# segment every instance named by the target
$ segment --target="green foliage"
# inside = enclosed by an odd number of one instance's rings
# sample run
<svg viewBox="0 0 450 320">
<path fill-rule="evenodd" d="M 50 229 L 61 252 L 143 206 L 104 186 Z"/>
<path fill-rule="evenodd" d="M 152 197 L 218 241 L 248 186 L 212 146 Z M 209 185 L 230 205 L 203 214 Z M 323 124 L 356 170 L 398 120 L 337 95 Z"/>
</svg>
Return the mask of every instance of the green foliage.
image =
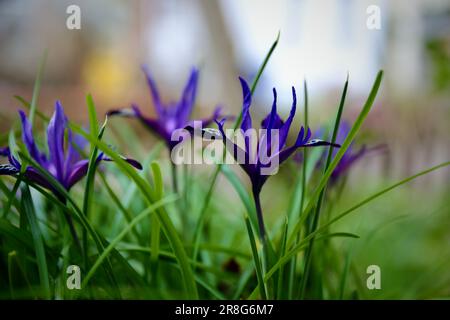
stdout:
<svg viewBox="0 0 450 320">
<path fill-rule="evenodd" d="M 450 278 L 444 277 L 430 285 L 429 278 L 450 267 L 449 262 L 431 254 L 428 249 L 442 244 L 448 235 L 448 216 L 434 215 L 435 222 L 426 228 L 437 236 L 431 236 L 420 228 L 424 224 L 422 218 L 408 219 L 408 227 L 423 240 L 424 252 L 439 262 L 435 269 L 426 274 L 405 294 L 400 289 L 404 282 L 387 277 L 392 289 L 377 294 L 368 291 L 365 285 L 365 272 L 357 263 L 366 266 L 375 257 L 395 274 L 394 266 L 376 250 L 364 251 L 376 239 L 383 243 L 383 234 L 402 241 L 400 258 L 408 262 L 408 241 L 419 243 L 417 239 L 406 238 L 403 225 L 394 218 L 375 214 L 383 196 L 383 205 L 401 210 L 420 210 L 412 207 L 409 192 L 391 192 L 413 180 L 449 166 L 450 161 L 437 165 L 375 191 L 372 184 L 361 183 L 359 190 L 342 189 L 339 193 L 327 186 L 332 172 L 362 127 L 369 113 L 381 84 L 382 74 L 380 70 L 369 95 L 344 142 L 334 158 L 328 149 L 324 170 L 320 175 L 315 170 L 322 152 L 317 148 L 304 153 L 303 164 L 292 163 L 279 171 L 291 170 L 290 197 L 280 185 L 267 184 L 269 198 L 262 198 L 262 203 L 269 208 L 267 217 L 268 235 L 267 243 L 261 243 L 253 198 L 246 185 L 230 165 L 216 165 L 211 177 L 201 170 L 186 170 L 182 194 L 169 193 L 170 169 L 167 160 L 160 155 L 161 144 L 148 151 L 142 172 L 137 172 L 111 146 L 118 142 L 110 132 L 107 118 L 100 124 L 93 98 L 88 94 L 86 101 L 90 127 L 89 133 L 76 123 L 68 124 L 73 132 L 84 137 L 90 143 L 88 171 L 85 180 L 69 192 L 47 171 L 34 160 L 12 130 L 8 138 L 12 152 L 24 164 L 33 166 L 62 197 L 55 197 L 53 193 L 30 181 L 21 173 L 13 177 L 1 176 L 0 181 L 0 298 L 13 299 L 180 299 L 276 299 L 319 298 L 343 299 L 356 298 L 447 298 Z M 31 119 L 48 123 L 49 118 L 39 110 L 37 102 L 45 58 L 39 69 L 31 103 L 20 97 L 15 98 L 29 110 Z M 81 290 L 71 290 L 66 286 L 67 276 L 66 268 L 70 265 L 81 265 Z M 448 212 L 448 198 L 423 195 L 428 209 Z M 133 130 L 119 130 L 120 140 L 133 142 L 132 150 L 144 150 Z M 336 139 L 348 86 L 347 80 L 337 109 L 332 140 Z M 252 85 L 252 93 L 278 43 L 277 37 L 265 58 Z M 101 152 L 115 162 L 99 166 L 97 159 Z M 309 124 L 307 90 L 305 82 L 305 125 Z M 388 220 L 394 227 L 390 233 L 384 233 L 382 226 Z M 283 197 L 287 208 L 277 208 L 276 197 Z M 355 227 L 356 213 L 361 217 L 361 228 Z M 82 234 L 82 244 L 77 246 L 75 234 Z M 405 281 L 415 278 L 409 274 L 403 274 Z M 352 213 L 354 219 L 343 219 Z M 234 126 L 240 124 L 240 115 Z M 224 192 L 231 187 L 234 192 Z"/>
</svg>

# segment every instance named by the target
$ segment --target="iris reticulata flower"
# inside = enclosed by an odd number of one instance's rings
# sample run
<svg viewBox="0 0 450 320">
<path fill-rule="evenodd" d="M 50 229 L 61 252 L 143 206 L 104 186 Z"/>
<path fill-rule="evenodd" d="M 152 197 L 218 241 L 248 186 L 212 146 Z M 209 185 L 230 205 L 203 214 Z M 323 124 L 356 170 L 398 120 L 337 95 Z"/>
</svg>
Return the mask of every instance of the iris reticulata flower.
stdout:
<svg viewBox="0 0 450 320">
<path fill-rule="evenodd" d="M 131 109 L 110 110 L 109 115 L 118 115 L 138 118 L 147 128 L 158 136 L 164 141 L 171 151 L 180 141 L 172 141 L 172 134 L 175 130 L 183 128 L 187 126 L 191 123 L 190 118 L 194 107 L 197 91 L 199 72 L 196 68 L 192 69 L 187 83 L 182 93 L 181 98 L 177 101 L 165 104 L 161 100 L 159 92 L 155 82 L 149 70 L 144 66 L 143 68 L 150 91 L 156 113 L 157 118 L 151 118 L 143 115 L 140 109 L 136 104 L 132 104 Z M 219 116 L 220 108 L 216 108 L 213 115 L 209 118 L 201 120 L 202 125 L 206 126 Z"/>
<path fill-rule="evenodd" d="M 89 164 L 89 160 L 83 158 L 79 151 L 87 143 L 81 136 L 73 135 L 72 131 L 68 128 L 68 122 L 63 109 L 59 101 L 57 100 L 54 113 L 47 127 L 47 132 L 48 156 L 44 153 L 40 151 L 35 142 L 31 124 L 23 110 L 19 111 L 22 127 L 22 140 L 31 158 L 50 174 L 68 191 L 87 174 Z M 8 158 L 9 164 L 0 165 L 0 175 L 15 175 L 21 172 L 23 166 L 18 159 L 13 156 L 9 147 L 0 149 L 0 155 Z M 24 176 L 32 182 L 54 192 L 56 196 L 61 197 L 52 185 L 52 183 L 33 166 L 29 164 L 24 170 Z M 124 158 L 129 164 L 138 169 L 142 169 L 142 166 L 135 160 Z M 112 161 L 101 152 L 97 158 L 97 162 L 104 161 Z M 67 132 L 67 143 L 65 144 L 65 138 Z"/>
<path fill-rule="evenodd" d="M 271 111 L 263 120 L 261 124 L 261 133 L 256 141 L 251 141 L 250 137 L 244 133 L 253 129 L 250 111 L 251 101 L 251 92 L 247 83 L 243 78 L 240 78 L 243 94 L 243 102 L 242 119 L 240 128 L 244 135 L 244 144 L 243 148 L 232 141 L 227 136 L 223 127 L 225 120 L 216 121 L 224 143 L 226 147 L 249 177 L 251 181 L 253 195 L 258 215 L 260 236 L 264 239 L 265 235 L 265 231 L 259 197 L 262 188 L 271 173 L 267 169 L 276 167 L 286 161 L 298 148 L 305 147 L 328 146 L 332 143 L 318 139 L 311 139 L 311 130 L 301 127 L 294 144 L 292 146 L 286 147 L 289 131 L 296 112 L 296 96 L 295 87 L 292 88 L 293 102 L 290 113 L 286 121 L 283 121 L 277 112 L 276 106 L 277 102 L 277 94 L 275 89 L 273 89 L 274 100 Z M 334 144 L 335 148 L 340 145 Z"/>
<path fill-rule="evenodd" d="M 385 145 L 380 145 L 370 148 L 363 144 L 359 149 L 355 150 L 353 142 L 348 148 L 334 170 L 330 178 L 330 182 L 334 183 L 340 178 L 345 175 L 348 171 L 354 164 L 365 156 L 369 152 L 385 149 Z M 339 143 L 343 143 L 347 136 L 350 131 L 351 127 L 347 121 L 342 121 L 340 125 L 337 133 L 336 140 Z M 320 162 L 323 163 L 327 153 L 324 153 Z M 332 157 L 336 156 L 337 150 L 332 150 Z"/>
</svg>

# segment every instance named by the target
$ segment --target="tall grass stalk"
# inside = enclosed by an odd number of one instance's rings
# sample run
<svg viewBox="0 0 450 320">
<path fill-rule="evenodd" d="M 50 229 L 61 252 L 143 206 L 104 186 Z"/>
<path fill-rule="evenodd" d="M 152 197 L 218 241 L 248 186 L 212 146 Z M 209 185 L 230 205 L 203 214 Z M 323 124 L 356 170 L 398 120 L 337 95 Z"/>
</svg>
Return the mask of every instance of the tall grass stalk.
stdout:
<svg viewBox="0 0 450 320">
<path fill-rule="evenodd" d="M 312 238 L 306 251 L 304 261 L 303 275 L 301 281 L 299 297 L 302 300 L 305 296 L 305 292 L 308 281 L 311 265 L 312 255 L 314 242 L 314 238 Z M 337 134 L 338 132 L 347 94 L 348 84 L 348 77 L 347 77 L 341 97 L 336 117 L 333 131 L 332 136 L 332 144 L 336 143 Z M 312 227 L 311 232 L 313 232 L 318 228 L 320 214 L 324 196 L 326 189 L 326 183 L 319 195 L 313 217 Z M 331 162 L 333 151 L 333 147 L 329 146 L 328 152 L 324 169 L 324 174 L 325 174 Z"/>
</svg>

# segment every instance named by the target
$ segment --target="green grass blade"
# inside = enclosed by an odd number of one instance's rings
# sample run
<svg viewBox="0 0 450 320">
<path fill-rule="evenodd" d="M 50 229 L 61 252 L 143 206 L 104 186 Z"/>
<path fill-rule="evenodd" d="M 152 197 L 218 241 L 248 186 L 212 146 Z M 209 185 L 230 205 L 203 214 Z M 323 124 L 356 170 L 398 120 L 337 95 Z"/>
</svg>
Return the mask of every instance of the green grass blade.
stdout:
<svg viewBox="0 0 450 320">
<path fill-rule="evenodd" d="M 300 299 L 304 298 L 306 287 L 309 277 L 309 273 L 311 262 L 313 250 L 313 244 L 314 238 L 310 239 L 310 244 L 306 252 L 304 262 L 304 272 L 303 276 L 301 280 L 300 289 Z M 335 143 L 339 129 L 341 119 L 345 103 L 347 93 L 348 85 L 348 75 L 347 77 L 341 97 L 335 121 L 332 137 L 332 143 Z M 326 182 L 318 197 L 313 218 L 312 231 L 314 231 L 318 226 L 321 209 L 326 189 Z M 328 152 L 324 169 L 324 174 L 325 174 L 330 164 L 332 157 L 333 152 L 333 148 L 331 145 L 328 149 Z"/>
<path fill-rule="evenodd" d="M 342 300 L 344 296 L 345 286 L 348 276 L 350 266 L 351 256 L 351 252 L 348 252 L 346 256 L 345 261 L 344 270 L 343 270 L 339 286 L 339 300 Z"/>
<path fill-rule="evenodd" d="M 20 175 L 19 175 L 16 180 L 14 184 L 13 188 L 10 192 L 4 183 L 2 182 L 1 188 L 3 192 L 7 195 L 7 202 L 5 206 L 3 208 L 2 219 L 6 219 L 11 208 L 13 204 L 17 204 L 18 202 L 16 198 L 17 191 L 19 187 L 22 180 L 22 176 Z"/>
<path fill-rule="evenodd" d="M 95 242 L 98 250 L 100 252 L 104 251 L 104 247 L 99 236 L 93 227 L 86 218 L 81 210 L 77 204 L 66 190 L 54 177 L 38 164 L 35 160 L 31 158 L 27 155 L 19 151 L 21 159 L 30 164 L 51 184 L 53 188 L 67 200 L 75 210 L 76 215 L 72 216 L 77 220 L 76 221 L 80 222 L 83 228 L 87 229 L 89 233 Z M 116 295 L 120 298 L 120 290 L 117 286 L 111 263 L 108 263 L 106 271 L 110 279 L 112 284 L 116 289 Z M 54 197 L 47 195 L 52 202 L 56 204 L 61 208 L 67 212 L 71 214 L 73 213 L 67 206 Z M 47 194 L 47 193 L 37 186 L 32 184 L 29 180 L 27 184 L 31 185 L 42 193 Z"/>
<path fill-rule="evenodd" d="M 163 208 L 157 211 L 158 218 L 180 264 L 180 268 L 186 289 L 189 298 L 194 299 L 198 298 L 196 283 L 181 241 L 170 219 Z M 76 133 L 82 136 L 95 145 L 112 159 L 120 167 L 122 171 L 130 177 L 141 192 L 149 204 L 153 203 L 155 195 L 150 185 L 138 174 L 119 156 L 107 145 L 103 142 L 98 140 L 85 132 L 81 127 L 73 123 L 69 123 L 70 128 Z M 88 228 L 88 231 L 93 238 L 100 253 L 105 249 L 98 235 L 88 221 L 84 218 L 82 213 L 66 191 L 62 188 L 57 181 L 37 164 L 33 160 L 28 158 L 30 163 L 34 163 L 39 168 L 39 172 L 52 181 L 52 184 L 56 184 L 56 190 L 67 197 L 76 210 L 78 219 L 84 228 Z M 19 96 L 14 96 L 21 103 L 29 109 L 30 105 L 26 100 Z M 37 110 L 36 114 L 46 122 L 50 118 Z M 112 268 L 107 267 L 112 273 Z"/>
<path fill-rule="evenodd" d="M 292 218 L 294 218 L 294 214 L 298 212 L 298 220 L 303 210 L 304 204 L 306 197 L 307 166 L 308 164 L 308 148 L 303 148 L 303 160 L 302 167 L 301 180 L 297 183 L 300 187 L 298 191 L 302 190 L 301 191 L 300 198 L 298 206 L 299 206 L 298 211 L 294 210 L 290 212 L 288 217 L 291 218 L 291 221 L 297 221 Z M 291 263 L 289 271 L 288 294 L 288 298 L 292 299 L 293 295 L 293 291 L 295 280 L 295 273 L 297 266 L 297 262 L 295 258 L 294 258 Z M 304 124 L 305 128 L 309 128 L 308 103 L 308 94 L 307 83 L 304 79 L 304 107 L 305 111 L 304 120 Z M 296 202 L 296 198 L 293 199 L 294 203 L 290 205 L 292 209 L 297 207 Z M 298 234 L 297 240 L 298 242 L 299 236 Z"/>
<path fill-rule="evenodd" d="M 96 169 L 98 164 L 97 160 L 98 154 L 98 148 L 95 146 L 91 146 L 91 150 L 86 179 L 85 189 L 83 203 L 83 213 L 87 220 L 88 219 L 91 205 L 91 197 L 93 193 L 95 176 Z M 91 95 L 89 94 L 86 99 L 88 109 L 90 124 L 90 133 L 93 135 L 98 135 L 98 140 L 102 139 L 107 123 L 107 118 L 99 132 L 98 125 L 97 116 L 95 106 Z M 85 228 L 83 231 L 83 242 L 84 266 L 87 271 L 88 255 L 88 250 L 87 231 Z"/>
<path fill-rule="evenodd" d="M 239 280 L 236 287 L 237 288 L 232 298 L 232 300 L 236 300 L 240 299 L 244 290 L 246 286 L 250 280 L 253 274 L 254 267 L 253 265 L 249 265 L 249 267 L 244 271 Z"/>
<path fill-rule="evenodd" d="M 13 251 L 8 253 L 8 284 L 10 292 L 11 298 L 13 301 L 15 298 L 14 286 L 14 282 L 13 269 L 14 269 L 13 262 L 17 255 L 16 251 Z"/>
<path fill-rule="evenodd" d="M 318 198 L 335 168 L 347 150 L 366 118 L 372 106 L 380 86 L 383 74 L 383 71 L 380 71 L 377 76 L 370 93 L 358 117 L 352 127 L 347 137 L 339 150 L 322 177 L 317 188 L 315 190 L 302 214 L 301 219 L 296 224 L 288 240 L 288 247 L 293 244 L 299 231 L 310 212 L 316 204 Z"/>
<path fill-rule="evenodd" d="M 200 276 L 196 276 L 196 281 L 213 296 L 217 299 L 220 300 L 226 300 L 226 297 L 221 293 L 199 277 Z"/>
<path fill-rule="evenodd" d="M 293 193 L 290 201 L 290 205 L 288 210 L 289 224 L 289 229 L 293 228 L 294 224 L 298 218 L 298 214 L 301 210 L 300 211 L 301 203 L 301 199 L 303 184 L 301 175 L 301 171 L 297 176 Z M 313 174 L 316 169 L 317 163 L 319 161 L 323 151 L 321 148 L 313 148 L 308 151 L 308 162 L 306 168 L 306 185 L 310 180 Z M 297 164 L 293 163 L 295 171 Z"/>
<path fill-rule="evenodd" d="M 17 280 L 17 276 L 21 276 L 24 281 L 26 285 L 28 290 L 28 294 L 27 298 L 31 298 L 36 299 L 38 298 L 35 293 L 28 277 L 28 276 L 21 265 L 20 260 L 18 256 L 18 252 L 14 250 L 8 253 L 7 265 L 8 269 L 8 278 L 9 282 L 8 283 L 10 291 L 10 299 L 15 300 L 21 298 L 16 294 L 15 289 L 15 280 Z"/>
<path fill-rule="evenodd" d="M 304 148 L 303 150 L 303 154 L 302 173 L 302 177 L 301 181 L 302 189 L 300 204 L 300 209 L 299 213 L 300 215 L 302 211 L 304 206 L 304 202 L 306 197 L 306 182 L 307 178 L 306 175 L 307 171 L 308 155 L 308 148 Z M 309 124 L 308 109 L 308 92 L 306 80 L 304 82 L 304 97 L 305 115 L 304 120 L 305 124 L 305 128 L 308 128 Z"/>
<path fill-rule="evenodd" d="M 40 90 L 42 79 L 43 73 L 45 66 L 47 58 L 47 51 L 45 51 L 39 65 L 34 86 L 33 91 L 30 107 L 29 120 L 31 124 L 32 126 L 33 124 L 37 107 L 37 102 Z"/>
<path fill-rule="evenodd" d="M 265 275 L 264 280 L 265 282 L 269 281 L 272 276 L 282 267 L 287 263 L 297 254 L 301 251 L 307 248 L 308 244 L 308 240 L 303 240 L 296 245 L 283 256 L 277 262 Z M 341 232 L 337 232 L 323 235 L 317 237 L 315 241 L 318 241 L 336 237 L 359 238 L 360 237 L 351 233 Z M 258 287 L 253 290 L 248 299 L 252 300 L 256 298 L 255 297 Z"/>
<path fill-rule="evenodd" d="M 278 278 L 277 299 L 284 299 L 283 294 L 286 288 L 284 280 L 284 268 L 282 267 L 279 269 Z M 281 239 L 280 253 L 280 257 L 284 256 L 286 253 L 286 247 L 288 228 L 288 220 L 286 217 L 286 220 Z M 288 285 L 289 287 L 289 282 Z"/>
<path fill-rule="evenodd" d="M 99 175 L 104 187 L 105 187 L 108 194 L 111 198 L 119 210 L 125 218 L 125 220 L 128 224 L 132 221 L 133 217 L 133 215 L 122 203 L 117 195 L 112 189 L 108 182 L 106 177 L 105 176 L 102 172 L 98 172 L 98 176 Z M 136 230 L 137 229 L 133 229 L 132 232 L 138 241 L 143 242 L 139 234 Z"/>
<path fill-rule="evenodd" d="M 316 234 L 324 230 L 331 225 L 354 211 L 379 197 L 400 186 L 417 178 L 432 172 L 439 169 L 446 167 L 450 165 L 450 161 L 448 161 L 425 170 L 418 173 L 402 180 L 380 191 L 375 193 L 356 204 L 347 210 L 338 215 L 326 223 L 325 223 L 315 231 L 315 235 Z M 307 237 L 310 238 L 314 236 L 314 234 L 312 234 Z"/>
<path fill-rule="evenodd" d="M 169 196 L 157 202 L 150 206 L 146 209 L 140 214 L 134 218 L 132 222 L 127 226 L 124 229 L 105 249 L 98 258 L 84 279 L 83 278 L 82 287 L 86 287 L 89 281 L 95 273 L 98 268 L 103 262 L 111 252 L 123 238 L 126 234 L 130 232 L 132 228 L 134 228 L 136 224 L 145 218 L 149 215 L 155 212 L 156 209 L 163 206 L 176 200 L 176 196 Z"/>
<path fill-rule="evenodd" d="M 313 232 L 306 237 L 299 243 L 297 247 L 293 247 L 285 256 L 280 259 L 278 263 L 274 266 L 272 268 L 266 275 L 267 278 L 273 275 L 281 265 L 287 262 L 292 256 L 292 254 L 296 254 L 300 250 L 306 248 L 310 239 L 317 236 L 316 241 L 319 240 L 319 236 L 321 232 L 326 231 L 329 226 L 340 220 L 354 211 L 359 208 L 392 190 L 410 181 L 439 169 L 446 167 L 450 165 L 450 161 L 432 167 L 402 180 L 366 198 L 322 225 Z M 325 236 L 320 236 L 320 239 L 324 239 L 328 236 L 339 234 L 346 235 L 352 235 L 347 233 L 335 233 L 333 234 L 325 234 Z"/>
<path fill-rule="evenodd" d="M 290 259 L 300 251 L 308 247 L 309 244 L 307 240 L 303 240 L 300 242 L 290 250 L 282 257 L 279 260 L 266 274 L 264 281 L 268 281 L 278 270 L 280 268 L 288 262 L 290 261 Z M 337 232 L 335 233 L 331 233 L 320 236 L 317 237 L 317 241 L 336 237 L 355 238 L 359 238 L 359 236 L 351 233 L 343 232 Z"/>
<path fill-rule="evenodd" d="M 156 213 L 166 236 L 169 241 L 180 264 L 181 271 L 184 281 L 186 291 L 190 299 L 198 299 L 198 293 L 194 276 L 181 240 L 172 222 L 164 209 L 165 208 L 159 208 Z M 103 142 L 95 139 L 76 124 L 71 123 L 70 126 L 73 131 L 83 136 L 112 159 L 121 170 L 134 181 L 150 206 L 156 201 L 156 196 L 155 192 L 148 182 L 143 179 L 135 170 L 107 145 Z"/>
<path fill-rule="evenodd" d="M 164 146 L 163 142 L 158 142 L 153 148 L 145 159 L 143 163 L 143 168 L 142 172 L 140 172 L 139 176 L 143 177 L 147 176 L 148 172 L 148 171 L 151 167 L 151 164 L 159 155 Z M 130 186 L 126 189 L 128 190 L 124 197 L 123 201 L 124 207 L 129 208 L 131 203 L 135 199 L 136 195 L 136 193 L 138 190 L 137 185 L 132 181 L 130 181 Z"/>
<path fill-rule="evenodd" d="M 152 162 L 151 165 L 152 174 L 155 187 L 156 197 L 157 199 L 161 199 L 163 195 L 164 191 L 164 184 L 161 169 L 158 163 L 156 162 Z"/>
<path fill-rule="evenodd" d="M 10 239 L 12 239 L 19 244 L 27 249 L 28 251 L 33 252 L 35 251 L 35 246 L 34 248 L 33 240 L 29 233 L 13 225 L 8 221 L 4 219 L 0 219 L 0 233 Z"/>
<path fill-rule="evenodd" d="M 280 266 L 288 262 L 291 257 L 295 254 L 301 250 L 305 249 L 308 245 L 308 241 L 313 237 L 317 236 L 316 241 L 328 238 L 331 236 L 339 236 L 339 234 L 343 236 L 358 237 L 355 235 L 345 233 L 326 234 L 324 236 L 320 236 L 319 233 L 326 231 L 329 226 L 334 223 L 341 219 L 355 210 L 384 194 L 412 180 L 436 170 L 449 166 L 450 162 L 446 162 L 428 169 L 402 180 L 374 194 L 355 205 L 349 209 L 340 214 L 319 228 L 314 232 L 305 238 L 298 246 L 293 248 L 287 255 L 280 259 L 279 263 L 272 268 L 266 275 L 265 281 L 274 274 Z M 256 288 L 249 297 L 255 297 L 255 294 L 258 288 Z"/>
<path fill-rule="evenodd" d="M 239 197 L 244 205 L 251 223 L 253 227 L 257 230 L 258 226 L 256 211 L 255 205 L 251 197 L 242 183 L 238 177 L 231 169 L 228 165 L 222 165 L 221 170 L 224 175 L 232 185 L 237 193 Z"/>
<path fill-rule="evenodd" d="M 271 57 L 278 44 L 280 37 L 280 32 L 278 32 L 276 39 L 273 43 L 265 57 L 261 65 L 258 70 L 257 74 L 253 82 L 251 88 L 251 92 L 253 96 L 260 78 L 262 74 L 265 69 L 267 64 Z M 237 121 L 236 128 L 240 123 L 240 121 Z M 241 114 L 241 121 L 242 119 L 242 112 Z"/>
<path fill-rule="evenodd" d="M 30 227 L 36 254 L 40 283 L 42 287 L 45 299 L 51 299 L 49 278 L 47 265 L 47 261 L 45 251 L 43 240 L 41 233 L 35 213 L 34 207 L 31 196 L 28 186 L 24 186 L 22 189 L 22 211 L 25 212 Z"/>
<path fill-rule="evenodd" d="M 158 260 L 160 248 L 160 231 L 161 227 L 160 223 L 158 219 L 155 215 L 151 215 L 151 249 L 152 249 L 150 258 L 152 267 L 152 273 L 156 278 L 156 274 L 158 265 Z M 160 167 L 157 162 L 152 162 L 151 165 L 152 174 L 154 182 L 156 192 L 156 196 L 158 199 L 162 199 L 164 191 L 164 187 L 162 175 Z"/>
<path fill-rule="evenodd" d="M 254 235 L 251 224 L 248 217 L 246 215 L 245 220 L 245 221 L 250 242 L 254 261 L 258 282 L 258 286 L 260 291 L 261 297 L 263 300 L 267 300 L 267 292 L 264 280 L 261 262 L 258 252 Z"/>
<path fill-rule="evenodd" d="M 96 109 L 95 104 L 93 100 L 92 94 L 88 94 L 86 98 L 86 101 L 88 109 L 89 120 L 90 126 L 90 130 L 91 134 L 97 135 L 99 132 L 99 125 L 97 117 Z"/>
</svg>

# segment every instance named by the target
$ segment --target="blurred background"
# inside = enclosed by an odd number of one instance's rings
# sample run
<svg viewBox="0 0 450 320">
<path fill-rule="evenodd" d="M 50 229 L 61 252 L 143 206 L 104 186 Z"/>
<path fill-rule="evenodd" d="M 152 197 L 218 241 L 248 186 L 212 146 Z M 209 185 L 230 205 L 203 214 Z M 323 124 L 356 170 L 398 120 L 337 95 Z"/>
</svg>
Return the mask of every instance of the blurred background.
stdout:
<svg viewBox="0 0 450 320">
<path fill-rule="evenodd" d="M 313 128 L 331 117 L 334 113 L 347 72 L 351 78 L 346 117 L 352 121 L 362 104 L 379 69 L 385 69 L 383 88 L 365 127 L 381 140 L 389 140 L 391 147 L 390 165 L 402 175 L 427 164 L 448 159 L 448 127 L 450 95 L 450 2 L 443 0 L 422 1 L 290 0 L 275 1 L 237 0 L 211 1 L 201 0 L 135 1 L 113 0 L 79 1 L 25 0 L 0 0 L 0 109 L 2 134 L 10 129 L 5 125 L 18 107 L 14 94 L 30 99 L 38 65 L 47 49 L 48 55 L 39 103 L 46 110 L 50 110 L 55 100 L 60 99 L 71 117 L 84 122 L 86 117 L 84 100 L 87 92 L 92 93 L 100 110 L 128 106 L 135 101 L 151 115 L 152 111 L 149 95 L 140 67 L 146 63 L 154 74 L 165 99 L 177 99 L 192 66 L 199 66 L 201 73 L 197 114 L 205 114 L 220 103 L 232 114 L 241 108 L 241 94 L 237 76 L 241 75 L 251 80 L 270 46 L 280 30 L 281 41 L 263 76 L 255 96 L 254 112 L 261 115 L 271 107 L 271 88 L 276 86 L 280 97 L 279 107 L 286 112 L 291 103 L 290 88 L 293 84 L 300 93 L 304 79 L 308 80 Z M 74 4 L 81 8 L 81 30 L 70 30 L 66 27 L 67 7 Z M 366 25 L 373 5 L 380 9 L 380 29 L 369 29 Z"/>
<path fill-rule="evenodd" d="M 69 116 L 76 121 L 88 123 L 84 96 L 90 91 L 102 113 L 112 108 L 125 107 L 136 101 L 148 116 L 153 114 L 152 103 L 140 67 L 146 63 L 154 74 L 164 100 L 178 99 L 192 65 L 201 69 L 199 92 L 195 116 L 207 115 L 220 103 L 228 113 L 238 113 L 242 100 L 238 78 L 241 74 L 251 81 L 277 34 L 281 33 L 280 42 L 262 77 L 254 98 L 253 113 L 259 120 L 271 107 L 271 88 L 276 87 L 279 93 L 279 108 L 286 116 L 291 104 L 290 88 L 293 84 L 302 96 L 303 80 L 307 80 L 309 90 L 311 125 L 313 129 L 333 119 L 347 74 L 350 78 L 349 91 L 344 117 L 350 121 L 354 120 L 365 101 L 378 70 L 383 68 L 385 75 L 376 103 L 357 140 L 368 145 L 387 143 L 388 152 L 362 160 L 351 175 L 348 194 L 342 205 L 354 203 L 353 198 L 393 181 L 449 159 L 450 79 L 450 0 L 403 0 L 393 1 L 359 0 L 282 0 L 278 1 L 238 0 L 209 1 L 205 0 L 126 1 L 122 0 L 0 0 L 0 133 L 4 136 L 9 130 L 19 104 L 13 95 L 31 98 L 38 65 L 47 49 L 48 54 L 39 101 L 40 108 L 50 114 L 56 99 L 61 100 Z M 398 214 L 420 214 L 422 218 L 409 222 L 408 229 L 402 224 L 383 233 L 378 242 L 370 238 L 359 257 L 362 262 L 386 254 L 385 248 L 392 245 L 391 258 L 400 252 L 393 249 L 397 244 L 405 256 L 401 263 L 416 266 L 411 269 L 397 265 L 392 269 L 404 275 L 406 269 L 412 275 L 397 281 L 394 272 L 390 274 L 392 284 L 398 281 L 399 289 L 424 271 L 441 272 L 430 268 L 430 259 L 440 266 L 449 266 L 436 261 L 450 255 L 449 169 L 444 169 L 420 180 L 378 207 L 372 208 L 371 214 L 379 214 L 367 224 L 360 221 L 356 225 L 366 231 Z M 74 4 L 81 8 L 81 30 L 70 30 L 66 27 L 67 7 Z M 367 22 L 374 4 L 380 11 L 380 29 L 368 29 Z M 274 178 L 271 190 L 282 192 L 290 186 L 282 185 L 281 178 Z M 394 243 L 388 233 L 396 234 L 405 229 L 410 230 Z M 278 204 L 280 199 L 268 204 L 267 193 L 265 202 L 269 207 Z M 300 124 L 303 115 L 301 107 L 296 122 Z M 446 287 L 450 282 L 447 275 L 442 284 Z M 134 126 L 133 130 L 143 131 L 142 126 Z M 372 256 L 364 255 L 365 250 L 371 250 Z M 412 258 L 415 248 L 421 251 Z"/>
</svg>

